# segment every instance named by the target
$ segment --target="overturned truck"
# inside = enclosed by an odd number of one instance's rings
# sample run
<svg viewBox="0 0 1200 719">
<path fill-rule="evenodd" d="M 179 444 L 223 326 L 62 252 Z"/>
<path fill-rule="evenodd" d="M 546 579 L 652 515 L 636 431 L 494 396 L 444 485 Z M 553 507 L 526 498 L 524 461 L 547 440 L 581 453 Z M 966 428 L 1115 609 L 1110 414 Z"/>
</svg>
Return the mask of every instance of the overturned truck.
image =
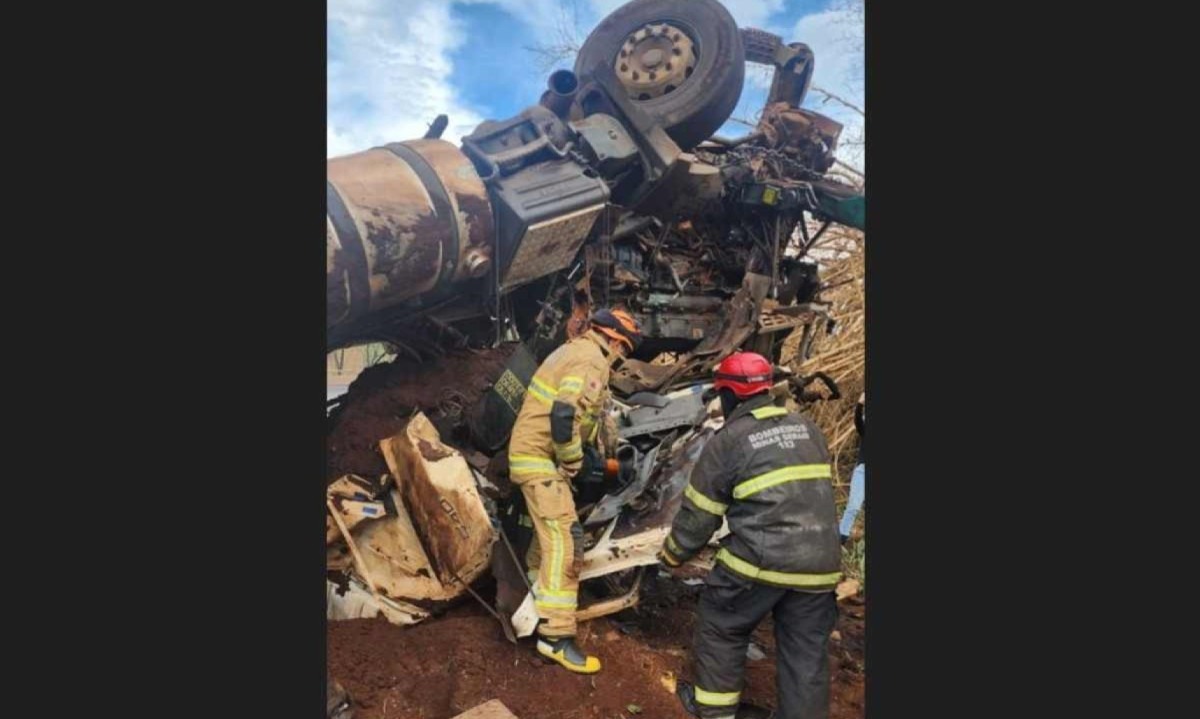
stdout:
<svg viewBox="0 0 1200 719">
<path fill-rule="evenodd" d="M 439 138 L 447 122 L 440 116 L 423 137 L 328 160 L 327 263 L 327 348 L 382 341 L 396 350 L 396 361 L 366 371 L 330 408 L 327 538 L 330 618 L 382 615 L 399 624 L 422 620 L 447 602 L 471 594 L 497 616 L 510 638 L 530 633 L 536 623 L 523 558 L 531 535 L 515 508 L 503 450 L 537 362 L 567 338 L 582 332 L 593 306 L 622 306 L 640 319 L 647 338 L 636 354 L 613 367 L 616 455 L 576 482 L 576 504 L 586 531 L 581 620 L 635 604 L 644 566 L 651 565 L 679 506 L 691 465 L 720 420 L 711 416 L 707 379 L 714 365 L 737 348 L 753 349 L 778 362 L 784 339 L 799 330 L 802 357 L 833 325 L 815 263 L 805 255 L 831 222 L 863 229 L 865 209 L 862 193 L 830 176 L 841 125 L 803 107 L 815 61 L 808 46 L 737 25 L 716 0 L 634 0 L 607 16 L 586 39 L 572 70 L 554 72 L 539 103 L 504 121 L 486 121 L 456 146 Z M 757 127 L 741 138 L 717 136 L 741 96 L 746 61 L 774 66 L 773 82 Z M 778 392 L 807 400 L 822 395 L 807 389 L 817 377 L 795 377 L 780 369 Z"/>
</svg>

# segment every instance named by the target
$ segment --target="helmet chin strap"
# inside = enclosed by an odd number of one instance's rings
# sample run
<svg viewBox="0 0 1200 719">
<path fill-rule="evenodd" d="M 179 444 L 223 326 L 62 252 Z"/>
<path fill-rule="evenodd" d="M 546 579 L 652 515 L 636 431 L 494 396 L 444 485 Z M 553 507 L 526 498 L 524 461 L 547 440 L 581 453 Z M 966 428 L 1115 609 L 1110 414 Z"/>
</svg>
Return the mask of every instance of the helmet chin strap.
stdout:
<svg viewBox="0 0 1200 719">
<path fill-rule="evenodd" d="M 734 393 L 731 388 L 723 387 L 718 390 L 718 394 L 724 416 L 728 418 L 731 414 L 742 401 Z"/>
</svg>

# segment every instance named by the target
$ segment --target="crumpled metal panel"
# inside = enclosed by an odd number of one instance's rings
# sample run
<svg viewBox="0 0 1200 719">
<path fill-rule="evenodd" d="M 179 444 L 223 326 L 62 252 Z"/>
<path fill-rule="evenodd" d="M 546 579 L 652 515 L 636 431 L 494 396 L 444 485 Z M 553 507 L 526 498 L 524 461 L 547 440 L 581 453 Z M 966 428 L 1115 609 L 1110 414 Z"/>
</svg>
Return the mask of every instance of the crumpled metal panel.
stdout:
<svg viewBox="0 0 1200 719">
<path fill-rule="evenodd" d="M 678 392 L 668 395 L 670 401 L 665 407 L 659 408 L 645 406 L 634 408 L 625 414 L 629 425 L 618 428 L 618 436 L 623 439 L 645 435 L 683 426 L 693 426 L 701 421 L 706 408 L 701 395 L 709 385 L 705 384 L 698 384 Z"/>
</svg>

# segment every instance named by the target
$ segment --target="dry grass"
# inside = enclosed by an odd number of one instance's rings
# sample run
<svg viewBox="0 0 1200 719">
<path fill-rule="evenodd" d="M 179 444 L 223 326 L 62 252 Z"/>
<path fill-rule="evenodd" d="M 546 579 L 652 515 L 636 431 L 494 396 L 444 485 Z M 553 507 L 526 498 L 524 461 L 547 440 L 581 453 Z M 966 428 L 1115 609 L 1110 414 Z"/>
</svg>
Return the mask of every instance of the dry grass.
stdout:
<svg viewBox="0 0 1200 719">
<path fill-rule="evenodd" d="M 800 336 L 793 336 L 784 347 L 783 361 L 801 375 L 821 371 L 829 375 L 839 387 L 841 396 L 839 400 L 818 402 L 804 409 L 825 434 L 833 460 L 839 516 L 847 498 L 850 478 L 857 459 L 858 438 L 854 424 L 854 408 L 865 387 L 865 298 L 863 281 L 865 276 L 864 237 L 861 232 L 839 227 L 831 227 L 811 255 L 820 261 L 822 281 L 830 285 L 841 283 L 822 294 L 822 299 L 831 304 L 831 315 L 838 322 L 834 334 L 828 337 L 823 328 L 814 343 L 812 357 L 802 362 L 796 357 Z M 843 567 L 847 577 L 857 579 L 865 590 L 865 506 L 855 524 L 861 528 L 851 535 L 856 537 L 843 548 Z"/>
<path fill-rule="evenodd" d="M 863 281 L 865 270 L 862 232 L 832 226 L 811 254 L 821 262 L 822 282 L 829 284 L 842 283 L 822 294 L 822 299 L 831 305 L 831 315 L 838 323 L 831 337 L 822 328 L 814 343 L 812 357 L 801 363 L 796 355 L 799 341 L 799 332 L 787 341 L 782 359 L 797 373 L 806 374 L 821 371 L 832 377 L 839 387 L 841 399 L 819 402 L 804 409 L 825 434 L 832 457 L 838 486 L 843 497 L 856 459 L 858 439 L 853 420 L 854 407 L 865 386 L 865 301 Z"/>
</svg>

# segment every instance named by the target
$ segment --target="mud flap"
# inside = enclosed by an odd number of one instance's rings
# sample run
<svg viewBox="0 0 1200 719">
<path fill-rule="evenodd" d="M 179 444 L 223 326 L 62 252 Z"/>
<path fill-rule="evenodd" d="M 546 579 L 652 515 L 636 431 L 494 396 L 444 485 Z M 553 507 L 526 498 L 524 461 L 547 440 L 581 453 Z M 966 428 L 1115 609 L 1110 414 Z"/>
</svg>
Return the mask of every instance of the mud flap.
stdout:
<svg viewBox="0 0 1200 719">
<path fill-rule="evenodd" d="M 480 448 L 492 453 L 498 451 L 508 440 L 524 399 L 525 392 L 537 368 L 536 360 L 525 345 L 521 344 L 509 359 L 501 375 L 495 381 L 468 421 L 468 427 L 474 441 Z"/>
<path fill-rule="evenodd" d="M 688 682 L 680 681 L 677 685 L 676 694 L 685 711 L 695 717 L 700 717 L 699 708 L 695 700 L 694 686 Z M 738 705 L 734 719 L 777 719 L 774 711 L 744 702 Z"/>
</svg>

